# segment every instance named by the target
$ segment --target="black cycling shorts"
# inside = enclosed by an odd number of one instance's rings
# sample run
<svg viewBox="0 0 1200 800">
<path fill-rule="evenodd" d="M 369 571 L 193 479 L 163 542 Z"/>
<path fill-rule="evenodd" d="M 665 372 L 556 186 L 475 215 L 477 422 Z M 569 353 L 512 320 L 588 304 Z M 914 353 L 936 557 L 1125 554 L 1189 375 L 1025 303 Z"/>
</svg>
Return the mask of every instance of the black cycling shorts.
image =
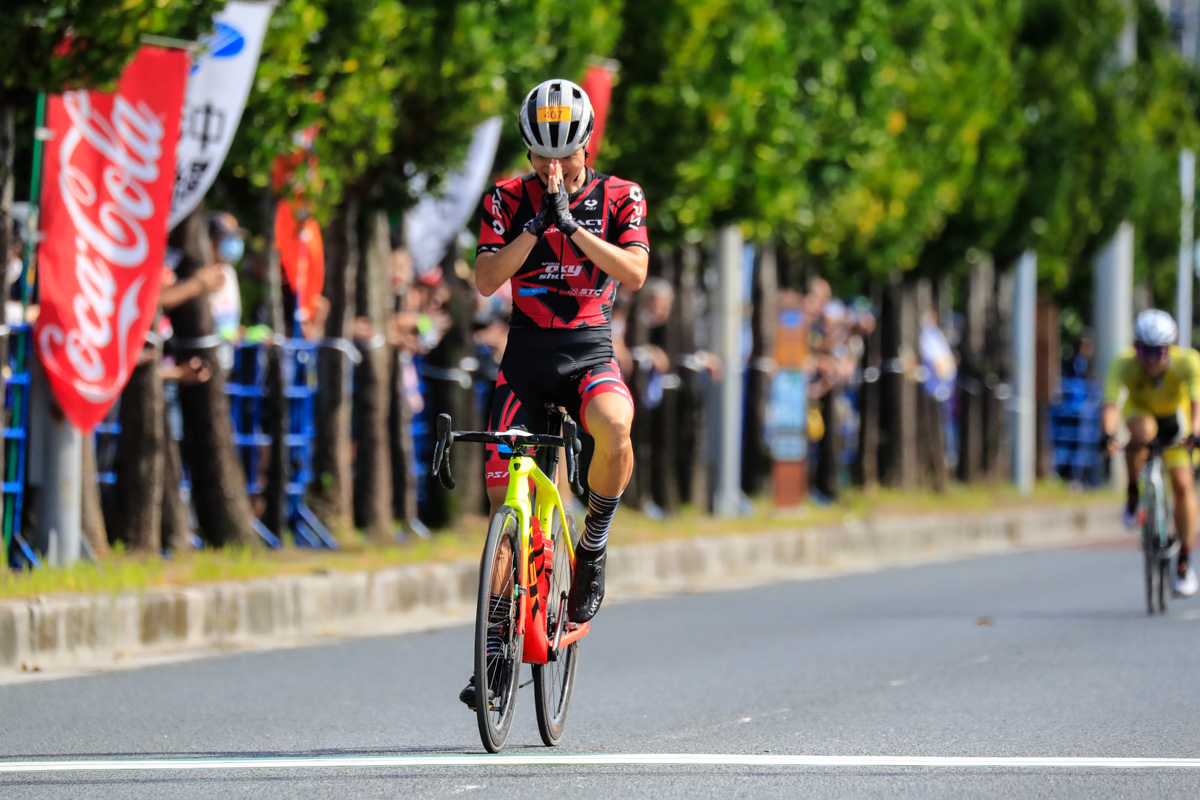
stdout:
<svg viewBox="0 0 1200 800">
<path fill-rule="evenodd" d="M 494 432 L 517 428 L 538 433 L 544 426 L 546 417 L 545 408 L 548 404 L 564 407 L 573 419 L 586 431 L 586 409 L 591 400 L 601 393 L 614 392 L 627 398 L 632 406 L 633 400 L 616 364 L 610 343 L 598 343 L 593 335 L 575 337 L 561 331 L 529 331 L 512 329 L 502 360 L 489 415 L 488 430 Z M 491 487 L 508 485 L 508 468 L 496 445 L 487 445 L 486 486 Z"/>
</svg>

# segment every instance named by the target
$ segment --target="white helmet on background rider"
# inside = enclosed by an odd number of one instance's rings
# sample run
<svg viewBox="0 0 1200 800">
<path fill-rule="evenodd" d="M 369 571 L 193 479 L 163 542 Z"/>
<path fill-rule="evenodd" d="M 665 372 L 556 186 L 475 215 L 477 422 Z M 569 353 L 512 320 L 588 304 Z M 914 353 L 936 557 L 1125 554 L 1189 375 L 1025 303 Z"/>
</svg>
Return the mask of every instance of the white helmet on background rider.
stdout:
<svg viewBox="0 0 1200 800">
<path fill-rule="evenodd" d="M 1133 337 L 1135 344 L 1140 344 L 1152 347 L 1164 347 L 1175 343 L 1178 333 L 1176 324 L 1171 315 L 1164 311 L 1156 309 L 1150 309 L 1140 313 L 1136 318 L 1133 331 Z"/>
<path fill-rule="evenodd" d="M 579 85 L 564 79 L 552 79 L 540 83 L 527 94 L 519 114 L 519 125 L 524 142 L 529 149 L 540 156 L 548 158 L 564 158 L 587 145 L 593 132 L 595 116 L 589 97 Z"/>
</svg>

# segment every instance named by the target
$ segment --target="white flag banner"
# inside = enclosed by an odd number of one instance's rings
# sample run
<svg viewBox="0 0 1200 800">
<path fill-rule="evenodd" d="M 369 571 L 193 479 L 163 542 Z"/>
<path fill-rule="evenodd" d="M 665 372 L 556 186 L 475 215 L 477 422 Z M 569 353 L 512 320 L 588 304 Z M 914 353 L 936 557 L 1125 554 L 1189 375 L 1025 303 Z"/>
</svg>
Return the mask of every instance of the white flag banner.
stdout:
<svg viewBox="0 0 1200 800">
<path fill-rule="evenodd" d="M 446 177 L 441 195 L 431 196 L 424 191 L 427 178 L 422 174 L 415 175 L 410 182 L 413 192 L 422 199 L 404 216 L 404 233 L 405 245 L 412 257 L 414 270 L 418 275 L 423 274 L 441 260 L 451 242 L 468 223 L 488 183 L 499 141 L 502 123 L 500 117 L 492 117 L 475 128 L 464 166 Z"/>
<path fill-rule="evenodd" d="M 254 77 L 273 3 L 230 0 L 222 11 L 214 16 L 214 32 L 203 38 L 189 77 L 177 150 L 175 187 L 168 225 L 173 228 L 194 209 L 213 183 L 226 156 L 238 126 Z"/>
</svg>

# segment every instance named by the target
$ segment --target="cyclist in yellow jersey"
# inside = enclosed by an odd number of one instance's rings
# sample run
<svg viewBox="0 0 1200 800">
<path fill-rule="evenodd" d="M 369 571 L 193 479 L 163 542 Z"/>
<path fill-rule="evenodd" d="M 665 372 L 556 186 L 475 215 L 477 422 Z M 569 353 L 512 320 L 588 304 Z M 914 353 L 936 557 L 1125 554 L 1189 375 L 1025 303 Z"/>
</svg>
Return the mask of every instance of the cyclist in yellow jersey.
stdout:
<svg viewBox="0 0 1200 800">
<path fill-rule="evenodd" d="M 1180 545 L 1174 588 L 1177 595 L 1193 596 L 1200 584 L 1189 560 L 1196 533 L 1197 501 L 1190 448 L 1200 437 L 1200 355 L 1194 349 L 1176 347 L 1177 329 L 1171 315 L 1152 308 L 1138 315 L 1134 328 L 1135 347 L 1118 355 L 1111 364 L 1106 381 L 1102 422 L 1105 448 L 1111 456 L 1119 449 L 1115 438 L 1119 417 L 1118 403 L 1122 389 L 1128 392 L 1123 412 L 1131 435 L 1126 454 L 1129 482 L 1123 522 L 1130 528 L 1137 527 L 1138 480 L 1147 454 L 1143 446 L 1157 439 L 1177 443 L 1164 452 L 1164 465 L 1170 477 L 1174 500 L 1175 519 Z"/>
</svg>

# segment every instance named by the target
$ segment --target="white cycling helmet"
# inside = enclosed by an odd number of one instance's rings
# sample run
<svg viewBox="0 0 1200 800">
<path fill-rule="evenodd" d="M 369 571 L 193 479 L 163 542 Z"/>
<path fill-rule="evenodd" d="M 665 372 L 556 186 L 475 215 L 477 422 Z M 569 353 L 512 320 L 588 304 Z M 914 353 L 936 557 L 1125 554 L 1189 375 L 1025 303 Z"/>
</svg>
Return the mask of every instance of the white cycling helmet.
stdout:
<svg viewBox="0 0 1200 800">
<path fill-rule="evenodd" d="M 589 97 L 579 85 L 564 79 L 552 79 L 540 83 L 530 91 L 523 102 L 519 115 L 520 130 L 526 146 L 535 153 L 546 158 L 565 158 L 586 145 L 590 139 L 594 128 L 595 116 Z"/>
<path fill-rule="evenodd" d="M 1134 343 L 1154 347 L 1173 345 L 1177 337 L 1177 326 L 1171 315 L 1164 311 L 1156 309 L 1150 309 L 1140 313 L 1136 318 L 1133 331 Z"/>
</svg>

